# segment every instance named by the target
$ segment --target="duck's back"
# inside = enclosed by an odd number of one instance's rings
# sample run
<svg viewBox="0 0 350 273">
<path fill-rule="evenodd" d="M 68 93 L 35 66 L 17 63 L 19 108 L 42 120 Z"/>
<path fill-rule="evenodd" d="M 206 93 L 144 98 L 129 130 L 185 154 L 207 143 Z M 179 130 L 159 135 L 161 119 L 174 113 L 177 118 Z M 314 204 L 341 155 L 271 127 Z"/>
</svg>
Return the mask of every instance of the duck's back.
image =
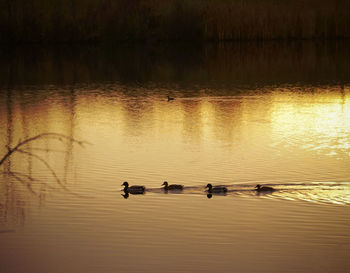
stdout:
<svg viewBox="0 0 350 273">
<path fill-rule="evenodd" d="M 258 190 L 258 191 L 262 191 L 267 192 L 275 191 L 276 190 L 271 187 L 264 186 L 259 189 Z"/>
<path fill-rule="evenodd" d="M 179 185 L 173 184 L 168 186 L 164 189 L 169 190 L 182 190 L 183 189 L 183 185 Z"/>
<path fill-rule="evenodd" d="M 134 185 L 136 186 L 130 186 L 127 190 L 127 191 L 132 193 L 133 192 L 139 192 L 141 193 L 145 191 L 145 187 L 143 186 L 138 186 Z"/>
<path fill-rule="evenodd" d="M 212 193 L 225 193 L 227 192 L 227 188 L 225 187 L 216 186 L 215 188 L 214 186 L 211 190 Z"/>
</svg>

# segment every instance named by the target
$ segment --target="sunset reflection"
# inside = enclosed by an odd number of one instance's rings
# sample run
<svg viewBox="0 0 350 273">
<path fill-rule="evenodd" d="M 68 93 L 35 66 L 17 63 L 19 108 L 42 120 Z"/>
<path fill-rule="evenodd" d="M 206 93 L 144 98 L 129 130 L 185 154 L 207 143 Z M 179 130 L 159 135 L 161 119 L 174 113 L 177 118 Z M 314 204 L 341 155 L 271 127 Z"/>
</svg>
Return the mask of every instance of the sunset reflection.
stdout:
<svg viewBox="0 0 350 273">
<path fill-rule="evenodd" d="M 319 162 L 313 159 L 319 155 L 327 161 L 328 156 L 343 159 L 342 163 L 328 162 L 328 168 L 337 168 L 349 160 L 350 108 L 350 100 L 347 88 L 343 92 L 337 87 L 307 91 L 272 89 L 265 96 L 177 97 L 174 101 L 168 102 L 165 95 L 146 97 L 139 96 L 131 97 L 122 92 L 114 91 L 112 96 L 106 96 L 102 93 L 92 90 L 83 95 L 86 90 L 77 90 L 64 96 L 58 96 L 50 103 L 44 100 L 30 104 L 15 101 L 11 107 L 11 124 L 9 123 L 6 111 L 2 112 L 2 125 L 10 128 L 12 145 L 21 138 L 23 133 L 29 136 L 48 131 L 61 132 L 71 137 L 83 139 L 95 145 L 89 148 L 91 157 L 80 151 L 72 152 L 73 147 L 66 147 L 49 142 L 45 144 L 45 149 L 60 150 L 66 153 L 63 166 L 65 180 L 69 180 L 67 168 L 78 167 L 82 168 L 91 161 L 96 161 L 96 169 L 117 167 L 121 180 L 124 176 L 141 177 L 149 175 L 150 183 L 155 186 L 159 183 L 150 178 L 153 174 L 160 182 L 167 177 L 184 181 L 194 178 L 194 183 L 211 182 L 209 178 L 218 176 L 223 182 L 230 183 L 234 180 L 240 181 L 269 180 L 277 176 L 291 181 L 310 179 L 307 168 L 320 168 Z M 50 154 L 50 161 L 55 162 L 56 168 L 60 168 L 61 156 Z M 314 179 L 327 179 L 327 172 L 321 170 Z M 89 174 L 98 181 L 99 172 Z M 347 177 L 346 173 L 339 171 L 338 176 Z M 277 159 L 284 163 L 280 167 L 277 163 Z M 113 90 L 122 89 L 118 85 Z M 38 164 L 31 163 L 33 168 Z"/>
<path fill-rule="evenodd" d="M 38 241 L 36 234 L 40 234 L 40 240 L 49 242 L 41 250 L 52 249 L 50 241 L 57 243 L 53 238 L 59 238 L 68 247 L 73 241 L 82 250 L 87 245 L 94 250 L 97 243 L 104 249 L 100 257 L 109 257 L 114 249 L 123 257 L 137 253 L 152 261 L 154 257 L 147 248 L 156 242 L 157 257 L 169 252 L 189 260 L 187 254 L 182 257 L 185 245 L 189 255 L 203 250 L 203 257 L 228 258 L 240 255 L 248 262 L 251 258 L 236 249 L 236 245 L 260 256 L 268 255 L 261 248 L 261 244 L 271 252 L 284 250 L 280 243 L 291 245 L 284 257 L 300 253 L 299 244 L 304 244 L 307 253 L 324 243 L 328 243 L 335 239 L 318 238 L 319 234 L 329 233 L 329 226 L 335 226 L 333 231 L 348 244 L 347 207 L 350 203 L 349 165 L 350 101 L 348 87 L 320 87 L 311 91 L 307 87 L 265 88 L 229 96 L 226 91 L 218 90 L 216 95 L 192 95 L 192 91 L 162 89 L 158 92 L 152 92 L 140 87 L 127 88 L 116 84 L 104 88 L 110 91 L 103 92 L 99 89 L 69 88 L 58 91 L 47 100 L 45 93 L 38 93 L 35 99 L 10 89 L 2 98 L 0 112 L 0 126 L 7 135 L 1 139 L 1 153 L 5 155 L 8 146 L 12 147 L 22 139 L 45 132 L 56 132 L 91 144 L 83 147 L 57 139 L 43 139 L 26 146 L 26 154 L 14 153 L 4 165 L 0 187 L 0 223 L 6 233 L 44 214 L 45 222 L 30 222 L 36 230 L 46 229 L 50 232 L 29 232 L 23 241 Z M 144 194 L 134 194 L 122 191 L 122 181 L 146 187 Z M 209 183 L 226 186 L 225 194 L 208 194 L 204 187 Z M 185 186 L 182 191 L 165 193 L 161 186 L 164 181 Z M 257 192 L 254 187 L 258 184 L 274 187 L 274 192 Z M 29 181 L 33 192 L 16 177 L 16 173 L 24 181 Z M 176 94 L 175 100 L 167 102 L 167 94 Z M 270 241 L 265 239 L 265 233 L 275 234 Z M 334 217 L 345 220 L 339 224 L 333 224 Z M 60 251 L 61 255 L 68 255 L 64 246 Z M 10 237 L 3 245 L 12 245 Z M 159 240 L 159 235 L 172 233 Z M 16 243 L 22 243 L 21 235 Z M 327 211 L 338 209 L 334 214 Z M 321 205 L 330 206 L 322 210 Z"/>
<path fill-rule="evenodd" d="M 273 95 L 273 105 L 271 111 L 274 142 L 281 143 L 282 145 L 293 146 L 307 150 L 315 151 L 320 154 L 334 156 L 342 160 L 343 154 L 349 156 L 350 152 L 349 136 L 350 134 L 350 99 L 349 92 L 342 94 L 336 89 L 331 91 L 323 92 L 319 88 L 310 93 L 296 93 L 286 92 Z"/>
</svg>

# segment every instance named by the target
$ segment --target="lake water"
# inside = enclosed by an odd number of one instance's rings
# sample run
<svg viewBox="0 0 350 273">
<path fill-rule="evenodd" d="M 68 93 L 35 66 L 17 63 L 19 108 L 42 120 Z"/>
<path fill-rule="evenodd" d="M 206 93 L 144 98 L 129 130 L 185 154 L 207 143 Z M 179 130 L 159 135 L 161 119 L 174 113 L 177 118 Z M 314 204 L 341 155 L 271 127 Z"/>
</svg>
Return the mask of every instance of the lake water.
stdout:
<svg viewBox="0 0 350 273">
<path fill-rule="evenodd" d="M 350 52 L 345 42 L 320 43 L 260 43 L 229 44 L 190 47 L 186 45 L 102 48 L 93 46 L 77 47 L 2 49 L 0 65 L 0 156 L 4 155 L 20 141 L 42 133 L 56 133 L 85 142 L 83 146 L 60 137 L 48 136 L 34 141 L 15 152 L 0 167 L 0 269 L 1 273 L 20 272 L 230 272 L 350 272 Z M 121 184 L 125 181 L 146 187 L 146 194 L 125 196 Z M 228 193 L 208 196 L 204 188 L 208 183 L 227 186 Z M 181 193 L 163 192 L 160 185 L 165 181 L 186 186 Z M 253 188 L 258 184 L 272 186 L 277 190 L 272 193 L 257 193 Z M 176 99 L 168 102 L 167 94 Z"/>
</svg>

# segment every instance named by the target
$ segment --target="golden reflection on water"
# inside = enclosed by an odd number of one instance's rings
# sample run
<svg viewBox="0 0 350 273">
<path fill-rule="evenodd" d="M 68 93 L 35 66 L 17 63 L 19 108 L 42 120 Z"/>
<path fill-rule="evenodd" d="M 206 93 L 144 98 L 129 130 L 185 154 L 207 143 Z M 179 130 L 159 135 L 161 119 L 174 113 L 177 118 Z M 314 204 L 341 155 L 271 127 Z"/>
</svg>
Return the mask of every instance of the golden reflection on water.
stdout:
<svg viewBox="0 0 350 273">
<path fill-rule="evenodd" d="M 343 91 L 341 94 L 328 92 L 322 95 L 319 90 L 315 90 L 311 93 L 301 94 L 296 95 L 288 91 L 282 95 L 278 94 L 273 98 L 275 102 L 271 110 L 272 114 L 272 126 L 274 131 L 273 135 L 276 143 L 282 143 L 285 145 L 299 145 L 300 148 L 307 150 L 312 150 L 324 155 L 334 156 L 339 159 L 350 156 L 350 145 L 349 141 L 350 133 L 350 99 L 348 94 Z M 290 139 L 295 140 L 293 144 Z"/>
<path fill-rule="evenodd" d="M 2 138 L 2 149 L 8 145 L 12 146 L 20 139 L 44 132 L 59 132 L 71 137 L 86 140 L 94 144 L 85 151 L 78 150 L 72 145 L 62 145 L 48 140 L 37 145 L 33 144 L 28 148 L 43 148 L 48 151 L 42 155 L 49 163 L 54 165 L 64 184 L 77 179 L 75 168 L 88 174 L 92 183 L 100 183 L 100 175 L 105 175 L 104 171 L 120 180 L 130 179 L 134 182 L 142 181 L 153 187 L 159 186 L 160 182 L 167 179 L 176 182 L 191 183 L 195 186 L 213 182 L 222 184 L 262 182 L 280 184 L 284 182 L 331 181 L 348 181 L 349 173 L 345 166 L 349 163 L 350 107 L 349 92 L 347 88 L 331 87 L 307 89 L 298 88 L 261 90 L 247 96 L 201 96 L 195 97 L 177 96 L 176 100 L 169 102 L 165 99 L 166 90 L 158 95 L 149 95 L 143 90 L 134 89 L 135 96 L 130 96 L 133 91 L 124 92 L 122 87 L 115 86 L 112 93 L 105 93 L 100 90 L 62 90 L 50 98 L 37 98 L 33 102 L 30 97 L 22 98 L 16 91 L 10 92 L 11 100 L 7 97 L 8 106 L 1 111 L 1 125 L 8 132 L 7 143 L 6 138 Z M 29 156 L 17 155 L 12 158 L 12 166 L 22 171 L 49 177 L 44 166 Z M 50 149 L 58 153 L 49 153 Z"/>
<path fill-rule="evenodd" d="M 115 85 L 110 92 L 88 89 L 59 90 L 49 97 L 44 93 L 32 91 L 38 96 L 22 96 L 19 90 L 9 91 L 1 96 L 0 127 L 7 135 L 0 139 L 0 154 L 6 153 L 8 146 L 12 147 L 21 139 L 48 131 L 61 133 L 73 138 L 87 141 L 93 144 L 83 148 L 70 143 L 46 139 L 30 144 L 26 149 L 41 156 L 53 168 L 63 184 L 77 196 L 62 190 L 44 164 L 27 154 L 14 154 L 4 165 L 2 171 L 18 172 L 33 178 L 33 189 L 39 194 L 35 198 L 17 180 L 6 174 L 0 175 L 0 230 L 11 230 L 29 221 L 30 225 L 12 236 L 6 236 L 3 246 L 16 248 L 19 260 L 26 256 L 27 248 L 33 252 L 40 251 L 40 261 L 50 256 L 50 251 L 66 260 L 68 269 L 96 258 L 101 270 L 107 272 L 106 265 L 124 271 L 147 269 L 156 272 L 165 272 L 173 256 L 180 257 L 183 264 L 173 264 L 174 271 L 184 272 L 189 271 L 211 272 L 219 267 L 224 273 L 234 265 L 242 271 L 251 272 L 261 265 L 265 272 L 284 272 L 285 265 L 302 264 L 300 272 L 308 272 L 309 260 L 315 261 L 335 254 L 333 246 L 342 243 L 344 248 L 337 248 L 336 265 L 348 269 L 347 255 L 349 247 L 348 224 L 348 209 L 350 192 L 349 167 L 350 162 L 348 141 L 350 133 L 349 118 L 350 100 L 348 88 L 329 87 L 309 89 L 297 87 L 282 89 L 268 88 L 243 95 L 223 96 L 206 95 L 192 96 L 181 90 L 165 90 L 148 94 L 143 88 L 124 91 L 122 86 Z M 148 188 L 145 195 L 132 195 L 126 200 L 121 196 L 120 185 L 126 179 L 132 184 L 142 184 Z M 215 195 L 208 199 L 203 187 L 208 183 L 227 185 L 228 191 L 225 196 Z M 159 189 L 164 180 L 186 186 L 181 194 L 165 193 Z M 257 183 L 273 186 L 277 190 L 270 194 L 258 194 L 252 190 Z M 142 266 L 129 260 L 136 255 L 142 259 Z M 166 101 L 166 94 L 176 93 L 176 99 L 170 102 Z M 277 269 L 269 267 L 271 257 L 277 261 Z M 7 251 L 0 247 L 3 258 L 10 256 Z M 35 262 L 30 261 L 22 267 L 35 267 Z M 251 263 L 252 257 L 259 257 L 255 264 Z M 322 207 L 319 203 L 336 205 Z M 46 207 L 40 204 L 47 200 Z M 43 263 L 44 268 L 52 264 Z"/>
</svg>

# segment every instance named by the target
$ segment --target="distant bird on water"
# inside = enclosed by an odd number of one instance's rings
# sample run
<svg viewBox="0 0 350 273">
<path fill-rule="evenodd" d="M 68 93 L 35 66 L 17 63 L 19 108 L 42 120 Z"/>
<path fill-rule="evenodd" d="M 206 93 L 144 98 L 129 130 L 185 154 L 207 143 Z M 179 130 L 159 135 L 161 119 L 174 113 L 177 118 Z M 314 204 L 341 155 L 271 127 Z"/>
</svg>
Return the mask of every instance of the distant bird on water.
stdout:
<svg viewBox="0 0 350 273">
<path fill-rule="evenodd" d="M 169 101 L 174 100 L 176 98 L 170 97 L 168 94 L 167 99 Z"/>
<path fill-rule="evenodd" d="M 182 185 L 173 184 L 169 185 L 167 181 L 163 181 L 165 182 L 161 185 L 165 187 L 163 188 L 165 191 L 172 190 L 183 190 L 184 186 Z"/>
<path fill-rule="evenodd" d="M 266 186 L 262 186 L 259 184 L 255 187 L 256 189 L 256 191 L 261 192 L 271 192 L 275 191 L 275 189 L 271 187 Z"/>
<path fill-rule="evenodd" d="M 123 189 L 125 193 L 136 194 L 143 194 L 145 191 L 145 187 L 143 186 L 130 186 L 130 188 L 128 182 L 125 181 L 122 185 L 123 187 L 124 185 L 124 189 Z"/>
<path fill-rule="evenodd" d="M 212 184 L 207 184 L 206 188 L 208 188 L 208 193 L 225 193 L 227 192 L 227 188 L 223 186 L 214 186 L 213 188 Z"/>
</svg>

